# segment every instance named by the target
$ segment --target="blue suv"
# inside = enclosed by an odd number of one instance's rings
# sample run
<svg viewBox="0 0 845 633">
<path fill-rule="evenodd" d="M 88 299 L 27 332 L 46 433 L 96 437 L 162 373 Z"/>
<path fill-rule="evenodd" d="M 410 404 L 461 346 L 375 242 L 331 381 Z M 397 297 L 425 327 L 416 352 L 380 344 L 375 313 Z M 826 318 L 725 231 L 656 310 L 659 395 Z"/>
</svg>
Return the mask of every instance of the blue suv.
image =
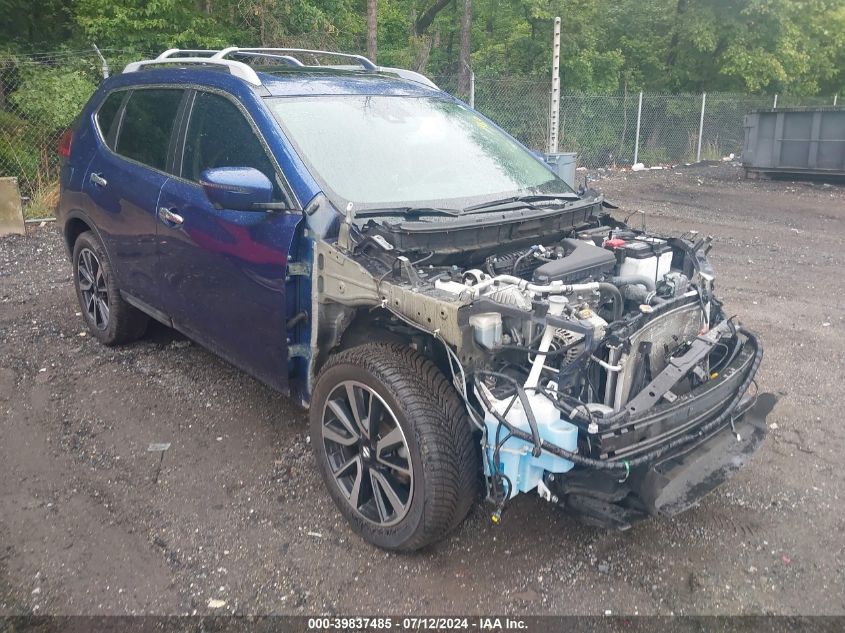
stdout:
<svg viewBox="0 0 845 633">
<path fill-rule="evenodd" d="M 132 63 L 96 90 L 65 142 L 58 222 L 72 261 L 74 285 L 91 335 L 109 346 L 141 338 L 151 317 L 172 327 L 309 408 L 311 443 L 329 493 L 354 530 L 379 547 L 410 551 L 440 539 L 460 523 L 483 491 L 495 523 L 512 497 L 530 492 L 593 525 L 622 530 L 649 516 L 680 512 L 725 480 L 761 445 L 773 399 L 748 392 L 763 351 L 754 334 L 724 313 L 715 293 L 709 240 L 694 233 L 669 237 L 629 226 L 613 217 L 614 206 L 585 184 L 576 192 L 541 160 L 486 118 L 412 71 L 377 66 L 364 57 L 321 51 L 229 48 L 218 51 L 169 50 L 154 59 Z"/>
</svg>

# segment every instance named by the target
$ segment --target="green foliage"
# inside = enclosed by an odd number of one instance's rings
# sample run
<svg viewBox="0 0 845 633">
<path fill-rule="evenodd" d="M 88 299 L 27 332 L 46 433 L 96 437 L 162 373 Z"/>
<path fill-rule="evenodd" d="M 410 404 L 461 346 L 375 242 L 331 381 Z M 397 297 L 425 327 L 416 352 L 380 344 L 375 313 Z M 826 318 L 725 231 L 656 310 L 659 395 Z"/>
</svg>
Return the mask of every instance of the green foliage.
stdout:
<svg viewBox="0 0 845 633">
<path fill-rule="evenodd" d="M 104 47 L 137 48 L 141 50 L 154 50 L 172 47 L 212 47 L 229 45 L 236 31 L 225 23 L 219 24 L 212 15 L 199 10 L 196 3 L 183 0 L 77 0 L 73 6 L 72 18 L 75 28 L 83 41 L 95 42 Z"/>
<path fill-rule="evenodd" d="M 96 88 L 96 84 L 84 73 L 80 71 L 46 67 L 30 69 L 17 89 L 8 99 L 28 120 L 37 121 L 44 132 L 49 133 L 69 127 Z"/>
<path fill-rule="evenodd" d="M 607 91 L 646 89 L 664 91 L 736 91 L 806 95 L 845 92 L 845 2 L 834 0 L 473 0 L 471 64 L 477 76 L 549 77 L 553 17 L 562 16 L 561 72 L 564 90 Z M 0 14 L 8 17 L 0 27 L 0 51 L 47 51 L 62 46 L 85 48 L 92 42 L 108 47 L 150 52 L 170 47 L 217 47 L 234 44 L 259 45 L 319 46 L 359 52 L 366 48 L 366 0 L 58 0 L 0 0 Z M 378 0 L 378 39 L 380 63 L 407 66 L 435 75 L 457 74 L 463 0 Z M 419 19 L 425 15 L 433 18 L 420 27 Z"/>
<path fill-rule="evenodd" d="M 35 178 L 39 167 L 39 157 L 37 152 L 33 151 L 35 147 L 33 135 L 33 126 L 26 121 L 11 113 L 0 110 L 0 167 L 5 167 L 9 173 L 17 176 L 26 183 Z"/>
<path fill-rule="evenodd" d="M 70 7 L 72 0 L 0 0 L 0 50 L 18 51 L 23 50 L 53 50 L 73 35 L 70 17 Z"/>
<path fill-rule="evenodd" d="M 701 92 L 708 92 L 702 157 L 715 159 L 740 149 L 743 141 L 742 116 L 749 108 L 768 106 L 775 92 L 781 105 L 827 104 L 834 93 L 845 99 L 845 0 L 472 0 L 471 66 L 476 76 L 476 107 L 532 148 L 544 148 L 547 133 L 552 32 L 555 15 L 562 17 L 560 147 L 578 153 L 582 165 L 625 164 L 633 159 L 637 91 L 645 90 L 638 160 L 650 165 L 695 159 Z M 93 55 L 78 55 L 95 43 L 104 49 L 113 73 L 127 63 L 172 48 L 218 48 L 231 45 L 318 48 L 360 53 L 366 51 L 366 0 L 19 0 L 0 0 L 0 173 L 17 175 L 34 213 L 46 214 L 53 203 L 59 162 L 55 149 L 59 134 L 69 126 L 99 82 L 99 63 Z M 461 24 L 465 0 L 378 0 L 378 63 L 421 70 L 459 97 L 457 76 L 460 70 Z M 50 57 L 26 55 L 54 51 Z M 667 98 L 668 93 L 698 93 Z"/>
<path fill-rule="evenodd" d="M 49 189 L 58 174 L 58 157 L 55 151 L 60 134 L 68 128 L 79 113 L 96 87 L 95 76 L 89 67 L 77 62 L 67 66 L 57 67 L 41 64 L 4 65 L 0 70 L 0 84 L 4 89 L 5 107 L 0 109 L 0 172 L 17 176 L 23 193 L 32 196 Z"/>
<path fill-rule="evenodd" d="M 661 165 L 670 162 L 669 154 L 666 148 L 642 148 L 639 153 L 639 162 L 643 163 L 644 165 L 651 166 Z"/>
</svg>

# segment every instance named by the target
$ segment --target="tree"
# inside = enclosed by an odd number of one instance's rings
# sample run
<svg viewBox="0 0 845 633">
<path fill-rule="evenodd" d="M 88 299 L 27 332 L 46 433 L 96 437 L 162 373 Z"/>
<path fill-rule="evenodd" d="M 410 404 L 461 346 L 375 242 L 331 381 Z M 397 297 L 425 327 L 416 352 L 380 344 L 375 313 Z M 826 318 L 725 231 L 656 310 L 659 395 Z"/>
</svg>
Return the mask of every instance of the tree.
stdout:
<svg viewBox="0 0 845 633">
<path fill-rule="evenodd" d="M 367 0 L 367 56 L 375 63 L 377 59 L 377 25 L 378 5 L 377 0 Z"/>
<path fill-rule="evenodd" d="M 97 86 L 87 74 L 79 70 L 35 67 L 26 70 L 23 80 L 14 93 L 10 96 L 10 100 L 22 114 L 29 119 L 38 123 L 47 134 L 67 128 L 82 109 Z"/>
<path fill-rule="evenodd" d="M 73 18 L 82 40 L 86 42 L 94 42 L 103 47 L 135 48 L 143 51 L 158 50 L 173 47 L 194 47 L 209 48 L 227 45 L 238 38 L 238 29 L 234 28 L 225 20 L 218 20 L 212 15 L 204 13 L 195 3 L 182 0 L 158 0 L 151 2 L 144 0 L 76 0 L 73 5 Z"/>
<path fill-rule="evenodd" d="M 36 3 L 29 0 L 0 0 L 0 14 L 3 18 L 0 22 L 0 49 L 39 50 L 51 50 L 56 48 L 58 44 L 70 38 L 73 32 L 73 23 L 70 17 L 72 0 L 40 0 Z"/>
<path fill-rule="evenodd" d="M 845 1 L 837 0 L 447 0 L 150 0 L 0 0 L 0 51 L 39 52 L 65 47 L 76 50 L 97 45 L 149 53 L 171 47 L 202 48 L 236 44 L 314 47 L 366 53 L 386 64 L 423 69 L 430 74 L 459 76 L 459 90 L 467 93 L 470 65 L 479 76 L 503 75 L 546 80 L 549 70 L 553 17 L 562 16 L 561 70 L 563 90 L 618 91 L 625 82 L 630 90 L 784 92 L 799 95 L 845 93 Z"/>
<path fill-rule="evenodd" d="M 461 38 L 459 60 L 459 92 L 464 95 L 468 95 L 470 91 L 471 59 L 470 61 L 472 29 L 472 0 L 463 0 L 463 12 L 461 21 L 460 34 Z"/>
<path fill-rule="evenodd" d="M 450 4 L 453 0 L 436 0 L 415 20 L 414 27 L 416 35 L 421 35 L 425 34 L 434 21 L 438 14 Z"/>
</svg>

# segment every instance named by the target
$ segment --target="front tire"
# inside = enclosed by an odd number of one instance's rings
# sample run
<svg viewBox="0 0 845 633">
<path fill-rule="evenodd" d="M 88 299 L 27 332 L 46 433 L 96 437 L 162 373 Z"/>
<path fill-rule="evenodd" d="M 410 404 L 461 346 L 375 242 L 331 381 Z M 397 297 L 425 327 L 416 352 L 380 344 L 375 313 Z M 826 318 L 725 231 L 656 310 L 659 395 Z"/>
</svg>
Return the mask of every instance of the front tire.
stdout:
<svg viewBox="0 0 845 633">
<path fill-rule="evenodd" d="M 480 463 L 463 404 L 457 392 L 432 362 L 407 346 L 379 343 L 354 347 L 330 358 L 317 379 L 311 403 L 310 428 L 317 464 L 332 499 L 354 530 L 370 543 L 387 550 L 416 550 L 440 539 L 460 523 L 479 494 Z"/>
<path fill-rule="evenodd" d="M 130 342 L 139 338 L 145 333 L 149 318 L 122 299 L 105 249 L 98 237 L 90 230 L 79 235 L 74 244 L 72 258 L 74 283 L 83 318 L 91 335 L 104 344 L 109 346 Z"/>
</svg>

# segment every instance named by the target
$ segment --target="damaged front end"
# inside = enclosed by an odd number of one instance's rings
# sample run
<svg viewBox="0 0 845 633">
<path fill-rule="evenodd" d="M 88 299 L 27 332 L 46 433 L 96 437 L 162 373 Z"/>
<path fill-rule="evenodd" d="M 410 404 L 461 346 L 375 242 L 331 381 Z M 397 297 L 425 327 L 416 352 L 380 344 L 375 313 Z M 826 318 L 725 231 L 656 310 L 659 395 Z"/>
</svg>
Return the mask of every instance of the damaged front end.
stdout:
<svg viewBox="0 0 845 633">
<path fill-rule="evenodd" d="M 673 238 L 630 227 L 605 212 L 602 197 L 589 191 L 581 200 L 559 200 L 541 211 L 531 208 L 434 220 L 384 217 L 343 223 L 337 244 L 315 241 L 315 276 L 312 372 L 331 350 L 377 332 L 408 341 L 437 361 L 463 398 L 481 444 L 488 499 L 494 505 L 493 518 L 498 521 L 507 500 L 532 490 L 591 524 L 621 530 L 650 515 L 671 515 L 690 507 L 744 464 L 766 436 L 765 419 L 774 399 L 751 388 L 762 357 L 761 341 L 733 317 L 728 318 L 714 294 L 714 273 L 707 259 L 711 240 L 691 233 Z"/>
</svg>

